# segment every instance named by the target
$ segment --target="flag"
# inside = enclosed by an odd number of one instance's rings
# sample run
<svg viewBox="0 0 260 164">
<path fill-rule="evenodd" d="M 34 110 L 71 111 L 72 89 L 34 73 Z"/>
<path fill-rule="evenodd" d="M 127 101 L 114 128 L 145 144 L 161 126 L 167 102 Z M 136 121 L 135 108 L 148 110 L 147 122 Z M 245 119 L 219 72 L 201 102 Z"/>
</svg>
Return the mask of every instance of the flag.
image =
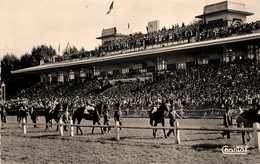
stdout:
<svg viewBox="0 0 260 164">
<path fill-rule="evenodd" d="M 110 6 L 109 9 L 110 10 L 106 13 L 109 14 L 110 12 L 113 8 L 114 1 L 113 1 Z"/>
<path fill-rule="evenodd" d="M 58 53 L 60 53 L 60 45 L 59 43 L 58 49 Z"/>
<path fill-rule="evenodd" d="M 128 30 L 130 28 L 130 24 L 128 22 Z"/>
</svg>

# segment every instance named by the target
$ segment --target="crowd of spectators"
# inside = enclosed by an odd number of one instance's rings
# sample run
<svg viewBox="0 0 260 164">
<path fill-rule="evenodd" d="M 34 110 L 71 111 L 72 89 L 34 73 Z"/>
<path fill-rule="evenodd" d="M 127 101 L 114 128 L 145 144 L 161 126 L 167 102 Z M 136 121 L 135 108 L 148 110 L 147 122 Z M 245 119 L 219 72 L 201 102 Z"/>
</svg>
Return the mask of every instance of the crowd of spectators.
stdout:
<svg viewBox="0 0 260 164">
<path fill-rule="evenodd" d="M 144 50 L 148 46 L 152 46 L 156 45 L 161 44 L 161 45 L 175 42 L 179 42 L 180 43 L 185 41 L 186 39 L 189 44 L 193 37 L 196 42 L 200 41 L 219 38 L 232 36 L 234 34 L 238 35 L 251 33 L 255 30 L 259 28 L 259 25 L 255 22 L 251 23 L 239 24 L 240 25 L 225 27 L 219 27 L 208 29 L 204 27 L 204 24 L 200 23 L 196 23 L 188 25 L 183 24 L 180 26 L 177 24 L 168 29 L 167 30 L 164 26 L 161 30 L 153 32 L 149 32 L 145 34 L 139 33 L 134 34 L 130 34 L 127 38 L 123 39 L 118 39 L 111 42 L 107 42 L 102 45 L 98 47 L 99 54 L 105 55 L 109 52 L 125 50 L 129 50 L 142 47 Z"/>
<path fill-rule="evenodd" d="M 181 26 L 177 24 L 168 29 L 164 27 L 158 31 L 152 32 L 148 32 L 144 34 L 140 32 L 139 33 L 131 34 L 127 37 L 114 40 L 106 42 L 98 47 L 91 51 L 79 52 L 63 59 L 76 59 L 98 57 L 105 56 L 113 54 L 119 54 L 127 52 L 139 50 L 143 50 L 149 48 L 157 47 L 158 46 L 163 47 L 167 45 L 174 45 L 186 43 L 196 42 L 227 37 L 252 33 L 254 30 L 258 30 L 260 27 L 260 22 L 254 22 L 241 24 L 231 25 L 233 26 L 224 27 L 206 28 L 202 22 L 193 23 L 188 25 L 182 24 Z M 61 61 L 63 60 L 60 56 L 56 61 Z"/>
<path fill-rule="evenodd" d="M 155 81 L 145 80 L 146 81 L 137 80 L 126 82 L 119 81 L 112 86 L 108 80 L 101 80 L 93 79 L 89 80 L 77 79 L 65 83 L 47 84 L 38 84 L 24 90 L 17 95 L 16 97 L 28 99 L 29 102 L 36 107 L 43 108 L 51 102 L 58 101 L 69 106 L 69 110 L 75 110 L 78 105 L 87 103 L 96 104 L 100 102 L 106 102 L 112 109 L 116 104 L 120 103 L 122 109 L 127 108 L 131 110 L 148 110 L 157 105 L 164 100 L 172 104 L 177 109 L 181 108 L 190 109 L 213 108 L 223 108 L 227 104 L 234 108 L 242 107 L 247 108 L 255 108 L 256 104 L 260 104 L 260 66 L 256 64 L 253 60 L 236 60 L 230 63 L 220 62 L 216 64 L 198 65 L 191 66 L 186 69 L 168 70 L 158 76 Z"/>
</svg>

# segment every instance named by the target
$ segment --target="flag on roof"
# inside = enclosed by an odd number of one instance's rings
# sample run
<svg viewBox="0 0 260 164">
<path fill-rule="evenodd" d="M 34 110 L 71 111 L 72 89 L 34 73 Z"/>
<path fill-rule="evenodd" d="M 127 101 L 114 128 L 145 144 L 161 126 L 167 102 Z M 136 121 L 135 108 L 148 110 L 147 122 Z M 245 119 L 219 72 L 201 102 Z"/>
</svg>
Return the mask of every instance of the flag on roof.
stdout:
<svg viewBox="0 0 260 164">
<path fill-rule="evenodd" d="M 109 14 L 113 8 L 114 1 L 113 1 L 110 6 L 109 9 L 110 10 L 106 13 Z"/>
</svg>

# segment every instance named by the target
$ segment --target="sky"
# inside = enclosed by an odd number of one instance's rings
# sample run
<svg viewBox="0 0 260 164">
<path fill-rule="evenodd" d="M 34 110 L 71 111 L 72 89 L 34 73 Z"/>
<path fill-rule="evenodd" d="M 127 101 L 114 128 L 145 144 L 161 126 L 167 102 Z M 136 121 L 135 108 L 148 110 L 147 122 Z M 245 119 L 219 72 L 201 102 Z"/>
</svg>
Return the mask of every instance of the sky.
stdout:
<svg viewBox="0 0 260 164">
<path fill-rule="evenodd" d="M 19 57 L 26 53 L 31 53 L 32 47 L 44 44 L 48 46 L 52 46 L 58 52 L 59 44 L 61 52 L 65 49 L 68 43 L 71 47 L 73 45 L 79 49 L 83 47 L 87 50 L 92 50 L 97 46 L 101 44 L 101 40 L 95 39 L 100 36 L 103 29 L 117 27 L 119 32 L 127 34 L 141 31 L 145 33 L 148 22 L 156 20 L 159 20 L 160 28 L 164 26 L 168 28 L 177 23 L 179 24 L 183 23 L 188 24 L 194 20 L 195 16 L 203 13 L 203 8 L 206 4 L 210 4 L 223 1 L 224 0 L 114 0 L 114 7 L 108 15 L 107 14 L 109 7 L 113 0 L 1 0 L 0 7 L 0 58 L 9 53 Z M 254 15 L 247 18 L 247 22 L 260 20 L 260 0 L 231 0 L 235 2 L 242 2 L 246 4 L 247 11 L 255 13 Z M 128 30 L 128 22 L 130 26 Z"/>
</svg>

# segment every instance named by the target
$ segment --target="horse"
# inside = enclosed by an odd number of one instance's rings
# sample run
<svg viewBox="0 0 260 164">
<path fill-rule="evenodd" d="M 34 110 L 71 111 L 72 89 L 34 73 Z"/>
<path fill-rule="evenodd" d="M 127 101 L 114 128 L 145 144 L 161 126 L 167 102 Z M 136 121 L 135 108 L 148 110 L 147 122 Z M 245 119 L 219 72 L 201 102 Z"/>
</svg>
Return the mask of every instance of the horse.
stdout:
<svg viewBox="0 0 260 164">
<path fill-rule="evenodd" d="M 77 124 L 79 125 L 81 123 L 82 119 L 88 120 L 92 120 L 93 121 L 93 125 L 95 125 L 97 123 L 99 125 L 101 125 L 100 120 L 100 116 L 102 108 L 100 106 L 96 107 L 91 106 L 87 106 L 87 110 L 84 106 L 80 106 L 82 107 L 77 108 L 75 112 L 74 112 L 72 117 L 73 121 L 73 123 L 74 125 L 77 119 Z M 78 129 L 81 133 L 81 136 L 83 133 L 80 127 L 78 125 L 77 127 L 77 135 L 78 133 Z M 92 129 L 92 135 L 94 135 L 94 126 Z M 102 133 L 103 134 L 104 134 L 103 131 L 102 127 L 100 128 Z"/>
<path fill-rule="evenodd" d="M 258 122 L 259 124 L 260 122 L 260 116 L 259 112 L 260 108 L 259 108 L 260 106 L 259 105 L 257 109 L 250 109 L 245 111 L 238 116 L 236 121 L 237 123 L 237 127 L 241 127 L 242 122 L 243 123 L 245 128 L 252 128 L 254 123 Z M 245 143 L 245 132 L 242 132 L 242 141 L 244 145 Z M 249 142 L 251 137 L 249 133 L 250 132 L 247 132 L 248 136 L 247 142 Z"/>
<path fill-rule="evenodd" d="M 58 124 L 59 121 L 63 114 L 62 109 L 62 108 L 61 104 L 57 103 L 59 104 L 56 104 L 53 111 L 52 111 L 48 108 L 45 109 L 44 114 L 46 122 L 46 126 L 45 131 L 49 130 L 49 126 L 51 125 L 49 125 L 51 120 L 54 119 L 56 122 Z M 58 125 L 57 126 L 56 132 L 57 130 L 58 132 Z"/>
<path fill-rule="evenodd" d="M 165 103 L 163 102 L 157 110 L 153 109 L 149 112 L 150 124 L 152 126 L 157 126 L 160 122 L 164 128 L 165 123 L 165 118 L 168 114 L 169 112 L 167 107 Z M 153 129 L 153 137 L 156 138 L 156 135 L 157 129 Z M 166 129 L 163 129 L 164 135 L 166 139 L 167 137 L 165 130 Z M 153 123 L 154 121 L 154 125 Z"/>
</svg>

